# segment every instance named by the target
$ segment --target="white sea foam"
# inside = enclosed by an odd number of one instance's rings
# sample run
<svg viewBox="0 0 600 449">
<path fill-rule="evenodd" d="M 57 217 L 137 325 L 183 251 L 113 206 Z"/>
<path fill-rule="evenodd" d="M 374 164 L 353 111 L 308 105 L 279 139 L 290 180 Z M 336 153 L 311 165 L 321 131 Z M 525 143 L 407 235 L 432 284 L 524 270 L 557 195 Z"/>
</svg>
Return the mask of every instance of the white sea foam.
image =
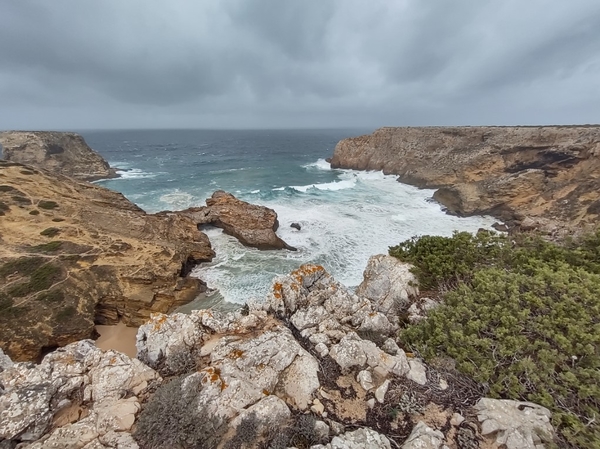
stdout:
<svg viewBox="0 0 600 449">
<path fill-rule="evenodd" d="M 227 300 L 241 303 L 251 298 L 263 299 L 275 275 L 288 273 L 303 263 L 313 262 L 321 264 L 340 281 L 348 286 L 357 286 L 362 280 L 362 273 L 370 256 L 380 253 L 387 253 L 389 247 L 415 235 L 451 235 L 454 230 L 476 231 L 481 227 L 489 228 L 494 220 L 489 217 L 460 218 L 445 214 L 439 205 L 431 201 L 433 190 L 422 190 L 396 182 L 396 176 L 385 176 L 380 172 L 360 172 L 344 170 L 336 182 L 301 187 L 296 195 L 290 196 L 284 193 L 285 188 L 274 189 L 271 197 L 258 201 L 254 196 L 251 201 L 272 208 L 278 213 L 280 225 L 278 233 L 289 244 L 298 248 L 298 252 L 280 251 L 262 251 L 241 246 L 237 240 L 217 230 L 209 230 L 209 237 L 217 254 L 215 260 L 196 269 L 195 274 L 207 282 L 210 287 L 219 289 Z M 301 225 L 301 231 L 289 227 L 294 221 Z"/>
<path fill-rule="evenodd" d="M 163 195 L 158 198 L 162 203 L 166 204 L 168 209 L 173 210 L 179 210 L 188 208 L 198 204 L 198 200 L 192 195 L 186 192 L 182 192 L 178 189 L 174 189 L 172 192 Z"/>
<path fill-rule="evenodd" d="M 313 184 L 302 186 L 291 186 L 289 187 L 295 190 L 304 193 L 312 189 L 321 190 L 338 191 L 336 190 L 350 189 L 354 187 L 356 183 L 356 180 L 348 179 L 350 180 L 336 181 L 328 183 L 321 183 Z"/>
<path fill-rule="evenodd" d="M 117 170 L 117 174 L 119 175 L 121 179 L 134 179 L 151 178 L 155 177 L 158 173 L 149 173 L 138 169 L 132 168 L 133 169 Z M 122 166 L 118 168 L 123 168 Z"/>
<path fill-rule="evenodd" d="M 322 170 L 327 170 L 327 171 L 331 170 L 331 166 L 329 162 L 328 162 L 324 159 L 318 159 L 317 161 L 309 164 L 304 165 L 303 168 L 309 169 Z"/>
</svg>

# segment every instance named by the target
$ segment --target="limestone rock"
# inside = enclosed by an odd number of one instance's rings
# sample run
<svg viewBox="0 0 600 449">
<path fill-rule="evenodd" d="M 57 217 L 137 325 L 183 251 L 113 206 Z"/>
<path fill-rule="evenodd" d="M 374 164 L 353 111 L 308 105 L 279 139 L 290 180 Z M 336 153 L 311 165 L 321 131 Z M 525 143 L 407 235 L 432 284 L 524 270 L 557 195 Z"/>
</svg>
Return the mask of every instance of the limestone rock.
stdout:
<svg viewBox="0 0 600 449">
<path fill-rule="evenodd" d="M 461 215 L 490 214 L 511 225 L 521 212 L 535 219 L 542 217 L 556 221 L 561 225 L 556 229 L 575 228 L 596 222 L 600 210 L 600 178 L 596 175 L 600 169 L 600 126 L 540 126 L 536 127 L 428 127 L 382 128 L 370 135 L 341 140 L 336 147 L 331 162 L 332 168 L 347 168 L 363 170 L 382 170 L 386 173 L 399 175 L 399 180 L 419 187 L 439 189 L 434 197 L 453 213 Z"/>
<path fill-rule="evenodd" d="M 199 231 L 193 220 L 175 213 L 147 214 L 120 194 L 98 186 L 11 162 L 0 161 L 0 202 L 8 206 L 0 222 L 0 296 L 8 296 L 9 309 L 0 315 L 0 346 L 14 361 L 38 360 L 44 350 L 94 336 L 94 323 L 115 324 L 120 320 L 129 325 L 140 325 L 154 312 L 167 312 L 195 298 L 204 288 L 202 281 L 186 276 L 196 262 L 211 260 L 214 255 L 207 236 Z M 27 284 L 33 274 L 44 279 L 39 287 L 10 290 L 14 286 Z"/>
<path fill-rule="evenodd" d="M 111 432 L 129 432 L 141 407 L 137 395 L 145 393 L 151 383 L 161 381 L 157 373 L 140 362 L 115 351 L 102 352 L 88 339 L 67 346 L 47 355 L 39 365 L 28 363 L 17 363 L 0 373 L 0 384 L 4 385 L 5 391 L 0 397 L 0 439 L 16 442 L 36 442 L 31 448 L 53 448 L 82 447 Z M 46 434 L 53 426 L 58 426 L 51 434 Z"/>
<path fill-rule="evenodd" d="M 481 425 L 481 434 L 485 436 L 495 436 L 496 442 L 500 445 L 504 445 L 509 449 L 538 449 L 541 444 L 552 442 L 554 431 L 550 423 L 551 413 L 548 409 L 533 403 L 508 400 L 502 400 L 483 398 L 473 407 L 477 412 L 477 417 Z"/>
<path fill-rule="evenodd" d="M 0 372 L 1 372 L 13 366 L 13 363 L 9 356 L 5 354 L 1 348 L 0 349 Z"/>
<path fill-rule="evenodd" d="M 116 177 L 116 173 L 102 157 L 89 147 L 81 136 L 75 133 L 59 132 L 8 131 L 0 133 L 0 145 L 3 149 L 1 157 L 5 160 L 33 166 L 80 180 L 91 180 Z"/>
<path fill-rule="evenodd" d="M 419 360 L 413 359 L 408 362 L 410 367 L 409 371 L 406 376 L 409 379 L 421 385 L 425 385 L 427 382 L 426 368 Z"/>
<path fill-rule="evenodd" d="M 296 250 L 277 236 L 276 231 L 279 225 L 276 212 L 266 207 L 255 205 L 239 200 L 231 194 L 223 191 L 216 191 L 206 202 L 206 206 L 187 209 L 181 213 L 190 217 L 200 225 L 209 224 L 223 229 L 225 233 L 234 236 L 244 245 L 264 250 L 281 249 Z"/>
<path fill-rule="evenodd" d="M 259 433 L 270 427 L 277 426 L 286 421 L 291 415 L 290 411 L 285 402 L 280 399 L 276 396 L 271 395 L 264 398 L 247 409 L 241 411 L 239 415 L 231 422 L 230 427 L 238 427 L 242 420 L 252 415 L 259 428 Z"/>
<path fill-rule="evenodd" d="M 437 307 L 440 303 L 430 298 L 425 297 L 411 304 L 407 311 L 408 315 L 408 320 L 411 324 L 415 324 L 425 319 L 430 311 Z"/>
<path fill-rule="evenodd" d="M 362 428 L 357 430 L 336 436 L 332 439 L 331 443 L 325 446 L 325 447 L 333 449 L 362 449 L 366 448 L 375 449 L 390 449 L 391 447 L 389 440 L 385 436 L 378 433 L 371 429 L 366 428 Z"/>
<path fill-rule="evenodd" d="M 428 426 L 423 421 L 419 421 L 413 429 L 410 435 L 402 447 L 404 449 L 439 449 L 442 445 L 444 441 L 444 435 L 440 430 L 435 430 Z"/>
<path fill-rule="evenodd" d="M 397 320 L 398 313 L 403 310 L 407 309 L 410 304 L 409 297 L 418 295 L 417 279 L 410 271 L 412 265 L 402 262 L 394 257 L 386 255 L 375 255 L 370 258 L 363 274 L 363 281 L 358 287 L 356 291 L 357 295 L 365 297 L 374 303 L 378 311 L 382 312 L 391 320 Z"/>
</svg>

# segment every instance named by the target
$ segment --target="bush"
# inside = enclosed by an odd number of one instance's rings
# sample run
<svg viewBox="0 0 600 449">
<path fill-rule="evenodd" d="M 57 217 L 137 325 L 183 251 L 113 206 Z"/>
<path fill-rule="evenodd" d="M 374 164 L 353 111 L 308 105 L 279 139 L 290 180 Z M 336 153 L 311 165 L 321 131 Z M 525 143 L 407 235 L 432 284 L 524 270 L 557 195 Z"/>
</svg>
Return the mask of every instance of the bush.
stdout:
<svg viewBox="0 0 600 449">
<path fill-rule="evenodd" d="M 62 245 L 62 241 L 52 241 L 50 242 L 30 247 L 30 251 L 39 252 L 53 252 L 58 250 Z"/>
<path fill-rule="evenodd" d="M 508 244 L 506 237 L 487 232 L 480 232 L 475 235 L 465 232 L 456 232 L 452 238 L 432 236 L 415 237 L 389 249 L 389 254 L 414 265 L 413 273 L 418 277 L 420 286 L 424 289 L 455 286 L 460 282 L 469 280 L 477 268 L 486 265 L 491 257 L 500 258 Z"/>
<path fill-rule="evenodd" d="M 217 447 L 226 430 L 226 426 L 220 417 L 210 413 L 199 403 L 197 393 L 200 388 L 198 377 L 186 381 L 184 377 L 179 377 L 160 386 L 154 395 L 144 407 L 138 417 L 136 430 L 133 435 L 141 449 L 178 448 L 211 449 Z"/>
<path fill-rule="evenodd" d="M 41 266 L 31 273 L 29 282 L 19 284 L 8 290 L 8 294 L 15 297 L 22 297 L 32 293 L 48 289 L 52 286 L 59 276 L 61 271 L 60 268 L 49 263 Z"/>
<path fill-rule="evenodd" d="M 447 241 L 437 240 L 433 246 L 430 238 L 423 246 L 414 238 L 409 245 L 399 245 L 418 265 L 417 275 L 429 281 L 459 280 L 455 289 L 446 293 L 444 304 L 430 313 L 427 319 L 402 331 L 400 337 L 403 343 L 417 350 L 428 359 L 438 356 L 453 357 L 459 370 L 488 385 L 492 397 L 533 401 L 553 410 L 553 423 L 561 439 L 572 447 L 597 448 L 600 437 L 600 370 L 600 232 L 576 241 L 570 241 L 561 246 L 545 242 L 538 238 L 518 237 L 509 246 L 504 238 L 488 240 L 492 246 L 478 245 L 479 235 L 470 239 L 456 235 Z M 452 261 L 449 255 L 467 251 L 469 264 Z M 443 267 L 436 271 L 433 260 L 443 261 Z M 461 242 L 465 242 L 466 248 L 459 249 Z M 427 248 L 434 254 L 424 254 Z"/>
<path fill-rule="evenodd" d="M 58 207 L 58 205 L 55 201 L 43 200 L 38 203 L 38 207 L 43 209 L 50 210 L 54 209 Z"/>
<path fill-rule="evenodd" d="M 60 229 L 59 228 L 51 227 L 40 232 L 41 235 L 44 236 L 49 237 L 53 237 L 60 233 Z"/>
<path fill-rule="evenodd" d="M 37 209 L 36 210 L 32 210 L 28 213 L 31 215 L 39 215 L 40 213 Z"/>
</svg>

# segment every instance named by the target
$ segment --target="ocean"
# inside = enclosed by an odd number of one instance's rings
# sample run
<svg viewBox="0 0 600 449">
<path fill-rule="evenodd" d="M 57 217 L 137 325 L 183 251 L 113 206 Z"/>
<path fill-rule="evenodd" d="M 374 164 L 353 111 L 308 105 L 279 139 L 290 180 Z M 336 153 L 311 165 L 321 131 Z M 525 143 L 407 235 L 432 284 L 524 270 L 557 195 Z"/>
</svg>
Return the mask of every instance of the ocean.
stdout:
<svg viewBox="0 0 600 449">
<path fill-rule="evenodd" d="M 448 215 L 432 199 L 433 190 L 420 189 L 397 182 L 395 176 L 349 170 L 332 170 L 325 159 L 332 156 L 336 143 L 341 139 L 371 132 L 371 130 L 193 130 L 85 131 L 81 133 L 91 147 L 103 156 L 112 166 L 120 169 L 121 178 L 98 181 L 99 185 L 118 191 L 148 212 L 175 210 L 202 205 L 215 190 L 225 190 L 245 201 L 274 209 L 278 214 L 280 226 L 278 235 L 299 251 L 262 251 L 242 246 L 237 240 L 216 229 L 205 230 L 216 252 L 215 260 L 196 267 L 192 274 L 205 281 L 214 292 L 211 303 L 243 303 L 250 299 L 261 300 L 265 295 L 274 276 L 287 273 L 308 262 L 321 264 L 338 280 L 350 288 L 362 282 L 362 274 L 370 256 L 387 252 L 388 247 L 416 235 L 450 235 L 456 230 L 475 232 L 480 228 L 489 228 L 494 221 L 491 217 L 460 218 Z M 292 222 L 300 224 L 300 231 L 291 227 Z M 198 305 L 192 302 L 188 309 Z"/>
</svg>

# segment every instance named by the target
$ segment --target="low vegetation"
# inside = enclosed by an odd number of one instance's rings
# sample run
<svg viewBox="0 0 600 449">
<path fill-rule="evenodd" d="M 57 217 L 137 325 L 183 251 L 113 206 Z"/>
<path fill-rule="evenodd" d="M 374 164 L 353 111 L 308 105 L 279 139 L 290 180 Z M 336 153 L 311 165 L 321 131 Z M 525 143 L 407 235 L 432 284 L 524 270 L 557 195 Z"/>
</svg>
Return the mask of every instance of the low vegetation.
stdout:
<svg viewBox="0 0 600 449">
<path fill-rule="evenodd" d="M 506 237 L 480 231 L 475 237 L 467 233 L 457 233 L 451 238 L 427 236 L 406 241 L 390 249 L 390 254 L 413 264 L 415 273 L 422 287 L 434 290 L 445 297 L 443 305 L 431 312 L 426 320 L 405 328 L 399 338 L 405 346 L 429 359 L 436 357 L 451 357 L 459 370 L 488 385 L 490 397 L 533 401 L 553 411 L 553 423 L 563 444 L 569 447 L 596 448 L 600 439 L 600 232 L 558 245 L 547 242 L 538 237 L 518 236 Z"/>
<path fill-rule="evenodd" d="M 51 228 L 44 229 L 44 230 L 40 232 L 40 235 L 48 237 L 53 237 L 60 233 L 60 229 L 55 227 L 49 227 Z"/>
<path fill-rule="evenodd" d="M 38 207 L 46 210 L 50 210 L 54 209 L 58 207 L 58 205 L 55 201 L 43 200 L 38 203 Z"/>
</svg>

